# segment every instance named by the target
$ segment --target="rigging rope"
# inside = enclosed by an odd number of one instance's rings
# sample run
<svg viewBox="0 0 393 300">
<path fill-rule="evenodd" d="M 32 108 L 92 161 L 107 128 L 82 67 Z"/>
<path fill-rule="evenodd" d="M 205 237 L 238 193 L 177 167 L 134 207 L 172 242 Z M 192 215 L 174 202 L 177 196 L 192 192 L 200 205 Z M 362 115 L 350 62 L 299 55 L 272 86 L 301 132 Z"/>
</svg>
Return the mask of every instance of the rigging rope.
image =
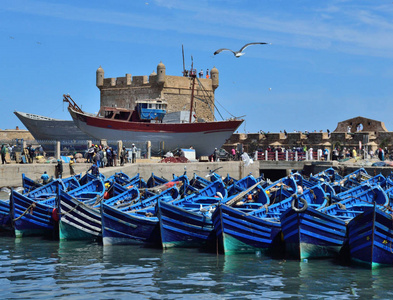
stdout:
<svg viewBox="0 0 393 300">
<path fill-rule="evenodd" d="M 31 208 L 31 215 L 33 210 L 36 206 L 36 204 L 34 201 L 20 216 L 14 219 L 13 218 L 13 222 L 14 222 L 22 218 L 23 216 L 27 214 L 27 213 Z"/>
</svg>

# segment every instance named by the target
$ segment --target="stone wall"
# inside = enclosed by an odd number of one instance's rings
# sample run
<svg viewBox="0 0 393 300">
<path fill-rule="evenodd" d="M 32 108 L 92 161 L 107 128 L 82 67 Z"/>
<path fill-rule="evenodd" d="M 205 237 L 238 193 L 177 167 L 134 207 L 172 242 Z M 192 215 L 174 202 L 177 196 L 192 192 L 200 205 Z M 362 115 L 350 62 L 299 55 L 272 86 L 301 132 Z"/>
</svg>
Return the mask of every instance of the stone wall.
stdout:
<svg viewBox="0 0 393 300">
<path fill-rule="evenodd" d="M 344 132 L 332 132 L 330 135 L 326 132 L 319 132 L 304 134 L 299 132 L 295 133 L 288 133 L 286 137 L 284 133 L 252 134 L 242 134 L 234 133 L 228 141 L 222 146 L 227 150 L 229 150 L 237 144 L 242 144 L 246 152 L 253 151 L 255 147 L 259 149 L 265 150 L 269 147 L 284 147 L 285 149 L 302 146 L 313 147 L 314 149 L 323 148 L 333 149 L 335 146 L 340 147 L 359 148 L 359 142 L 361 142 L 362 147 L 368 144 L 370 149 L 375 150 L 380 146 L 386 147 L 390 150 L 393 150 L 393 132 L 382 131 L 375 134 L 374 132 L 358 132 L 349 134 Z"/>
<path fill-rule="evenodd" d="M 8 129 L 4 130 L 0 130 L 0 140 L 7 140 L 5 141 L 18 139 L 29 140 L 34 140 L 33 136 L 31 134 L 28 130 L 23 130 L 17 129 L 13 130 Z"/>
<path fill-rule="evenodd" d="M 180 175 L 184 173 L 186 169 L 191 171 L 186 174 L 191 178 L 195 173 L 203 177 L 208 174 L 212 170 L 216 170 L 216 172 L 222 176 L 229 174 L 237 180 L 251 173 L 255 177 L 259 176 L 259 164 L 252 164 L 246 167 L 243 162 L 239 162 L 189 163 L 147 163 L 127 164 L 123 166 L 114 167 L 100 168 L 100 172 L 107 177 L 121 171 L 127 174 L 131 177 L 139 173 L 141 177 L 147 180 L 153 172 L 157 176 L 164 177 L 170 180 L 173 174 Z M 35 164 L 16 164 L 0 165 L 0 187 L 8 186 L 11 187 L 21 186 L 22 182 L 22 173 L 34 180 L 39 180 L 45 170 L 49 176 L 55 176 L 55 164 Z M 85 173 L 91 165 L 86 163 L 78 163 L 74 165 L 75 174 Z M 69 164 L 63 164 L 63 179 L 70 176 Z"/>
</svg>

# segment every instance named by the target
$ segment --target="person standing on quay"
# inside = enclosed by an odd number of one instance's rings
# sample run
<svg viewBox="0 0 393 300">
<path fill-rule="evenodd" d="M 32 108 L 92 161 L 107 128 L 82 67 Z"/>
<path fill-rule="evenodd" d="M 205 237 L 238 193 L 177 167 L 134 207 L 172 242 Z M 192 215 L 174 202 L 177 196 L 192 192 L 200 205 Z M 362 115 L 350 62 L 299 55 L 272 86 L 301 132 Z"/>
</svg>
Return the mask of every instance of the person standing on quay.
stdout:
<svg viewBox="0 0 393 300">
<path fill-rule="evenodd" d="M 107 147 L 106 153 L 107 155 L 107 166 L 109 167 L 113 165 L 112 156 L 112 152 L 110 147 Z"/>
<path fill-rule="evenodd" d="M 112 149 L 113 162 L 113 166 L 117 166 L 117 161 L 118 157 L 117 159 L 118 154 L 116 150 L 117 149 Z"/>
<path fill-rule="evenodd" d="M 62 178 L 63 168 L 62 162 L 59 158 L 57 161 L 57 164 L 55 168 L 56 178 Z"/>
<path fill-rule="evenodd" d="M 213 160 L 216 161 L 214 162 L 219 161 L 219 152 L 217 148 L 215 148 L 213 154 Z"/>
<path fill-rule="evenodd" d="M 2 164 L 5 164 L 6 162 L 6 154 L 7 150 L 5 144 L 3 144 L 1 148 L 1 154 Z"/>
<path fill-rule="evenodd" d="M 135 144 L 132 144 L 131 151 L 132 149 L 132 163 L 136 163 L 136 154 L 137 148 L 136 150 Z"/>
<path fill-rule="evenodd" d="M 74 163 L 74 159 L 72 158 L 69 163 L 70 174 L 71 176 L 75 175 Z"/>
<path fill-rule="evenodd" d="M 324 157 L 324 160 L 327 161 L 328 161 L 329 155 L 329 149 L 327 148 L 324 149 L 324 155 L 323 153 Z"/>
<path fill-rule="evenodd" d="M 125 147 L 124 145 L 120 153 L 120 165 L 123 166 L 124 166 L 124 165 L 126 161 L 127 156 L 127 152 Z"/>
</svg>

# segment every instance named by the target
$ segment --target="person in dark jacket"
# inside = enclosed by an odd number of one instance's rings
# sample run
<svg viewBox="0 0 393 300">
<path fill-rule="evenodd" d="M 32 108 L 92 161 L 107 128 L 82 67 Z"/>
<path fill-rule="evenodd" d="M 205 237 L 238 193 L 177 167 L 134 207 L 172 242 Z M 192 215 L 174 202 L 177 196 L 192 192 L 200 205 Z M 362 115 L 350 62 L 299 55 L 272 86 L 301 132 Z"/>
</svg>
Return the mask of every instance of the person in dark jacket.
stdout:
<svg viewBox="0 0 393 300">
<path fill-rule="evenodd" d="M 62 178 L 63 168 L 62 162 L 59 158 L 57 161 L 57 166 L 56 164 L 55 170 L 56 178 Z"/>
<path fill-rule="evenodd" d="M 95 177 L 99 177 L 100 173 L 99 171 L 99 167 L 97 163 L 93 163 L 89 169 L 88 168 L 87 172 L 91 171 L 91 174 L 95 176 Z"/>
<path fill-rule="evenodd" d="M 127 151 L 124 145 L 120 153 L 120 165 L 122 166 L 126 163 L 127 157 Z"/>
<path fill-rule="evenodd" d="M 6 162 L 6 156 L 7 150 L 5 144 L 3 144 L 1 148 L 1 154 L 2 164 L 5 164 Z"/>
</svg>

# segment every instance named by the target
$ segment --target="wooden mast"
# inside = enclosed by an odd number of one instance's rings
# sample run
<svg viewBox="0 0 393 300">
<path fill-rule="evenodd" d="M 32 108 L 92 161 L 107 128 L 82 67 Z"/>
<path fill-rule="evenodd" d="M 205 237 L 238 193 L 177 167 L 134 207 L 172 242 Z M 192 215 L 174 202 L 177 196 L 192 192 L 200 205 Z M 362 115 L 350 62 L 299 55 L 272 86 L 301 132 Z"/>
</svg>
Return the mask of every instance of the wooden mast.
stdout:
<svg viewBox="0 0 393 300">
<path fill-rule="evenodd" d="M 193 104 L 194 100 L 194 92 L 195 82 L 196 74 L 192 74 L 192 88 L 191 95 L 190 112 L 189 123 L 193 122 L 192 121 Z"/>
<path fill-rule="evenodd" d="M 191 95 L 190 112 L 189 123 L 192 123 L 192 117 L 194 98 L 194 90 L 195 84 L 196 72 L 194 72 L 193 65 L 193 58 L 191 55 L 191 67 L 190 76 L 192 79 L 192 88 Z"/>
</svg>

